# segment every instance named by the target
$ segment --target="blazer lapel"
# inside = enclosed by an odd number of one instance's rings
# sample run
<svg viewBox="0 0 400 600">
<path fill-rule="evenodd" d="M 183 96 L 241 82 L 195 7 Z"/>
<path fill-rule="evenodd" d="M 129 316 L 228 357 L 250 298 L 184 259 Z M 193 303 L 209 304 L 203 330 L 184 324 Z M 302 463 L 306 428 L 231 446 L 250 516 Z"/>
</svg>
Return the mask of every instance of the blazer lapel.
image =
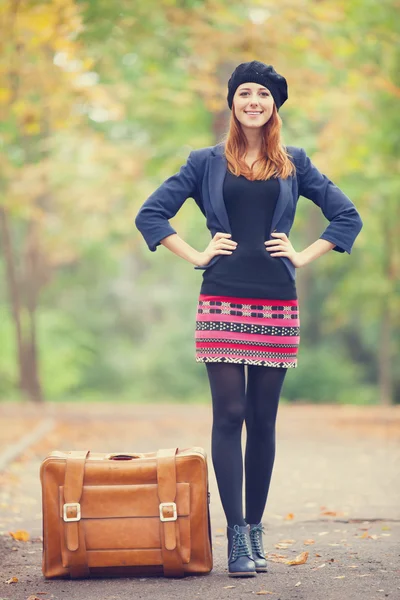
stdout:
<svg viewBox="0 0 400 600">
<path fill-rule="evenodd" d="M 223 196 L 223 184 L 227 166 L 227 160 L 223 154 L 211 155 L 209 171 L 209 194 L 211 203 L 218 220 L 227 233 L 232 233 L 226 208 Z"/>
<path fill-rule="evenodd" d="M 279 184 L 280 188 L 278 197 L 271 223 L 271 232 L 273 232 L 276 226 L 283 214 L 285 210 L 291 195 L 292 191 L 292 176 L 285 179 L 278 177 Z"/>
<path fill-rule="evenodd" d="M 210 201 L 219 222 L 228 233 L 232 233 L 228 215 L 223 197 L 223 184 L 227 168 L 227 161 L 223 151 L 223 144 L 217 144 L 213 149 L 213 153 L 211 154 L 208 180 Z M 286 179 L 278 178 L 279 186 L 279 193 L 271 224 L 271 232 L 273 231 L 283 214 L 292 193 L 292 176 Z"/>
</svg>

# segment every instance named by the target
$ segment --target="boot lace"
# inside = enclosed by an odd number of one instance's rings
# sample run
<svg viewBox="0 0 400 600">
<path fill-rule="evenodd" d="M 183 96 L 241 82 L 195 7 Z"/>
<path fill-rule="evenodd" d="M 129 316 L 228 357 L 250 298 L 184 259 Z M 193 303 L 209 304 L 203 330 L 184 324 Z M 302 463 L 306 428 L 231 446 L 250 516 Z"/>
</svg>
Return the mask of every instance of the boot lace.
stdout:
<svg viewBox="0 0 400 600">
<path fill-rule="evenodd" d="M 240 532 L 238 525 L 234 525 L 235 534 L 233 535 L 232 550 L 232 560 L 237 560 L 235 559 L 241 556 L 251 556 L 251 551 L 248 544 L 248 540 L 245 532 Z"/>
<path fill-rule="evenodd" d="M 264 528 L 262 524 L 260 524 L 250 529 L 250 536 L 252 544 L 253 549 L 258 553 L 263 554 L 262 541 L 262 533 L 264 533 Z"/>
</svg>

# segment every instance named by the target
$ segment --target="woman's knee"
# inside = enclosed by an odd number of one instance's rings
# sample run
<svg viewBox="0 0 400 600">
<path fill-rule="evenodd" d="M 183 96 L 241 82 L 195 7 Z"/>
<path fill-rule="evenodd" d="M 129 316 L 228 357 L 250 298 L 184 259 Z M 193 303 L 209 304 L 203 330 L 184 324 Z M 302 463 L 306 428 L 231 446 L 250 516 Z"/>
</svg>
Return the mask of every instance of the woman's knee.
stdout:
<svg viewBox="0 0 400 600">
<path fill-rule="evenodd" d="M 245 417 L 245 406 L 244 402 L 242 403 L 232 403 L 232 404 L 223 406 L 223 410 L 219 407 L 218 411 L 214 412 L 213 420 L 213 424 L 220 429 L 222 429 L 230 431 L 242 427 Z"/>
</svg>

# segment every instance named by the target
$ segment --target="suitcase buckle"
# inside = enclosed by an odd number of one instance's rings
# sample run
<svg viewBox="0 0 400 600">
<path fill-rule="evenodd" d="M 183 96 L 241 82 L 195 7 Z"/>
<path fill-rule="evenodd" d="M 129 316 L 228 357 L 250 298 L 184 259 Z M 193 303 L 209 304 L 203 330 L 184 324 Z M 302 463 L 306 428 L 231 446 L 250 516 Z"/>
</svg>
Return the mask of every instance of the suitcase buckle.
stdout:
<svg viewBox="0 0 400 600">
<path fill-rule="evenodd" d="M 63 506 L 63 520 L 66 522 L 72 522 L 79 521 L 81 518 L 81 507 L 79 503 L 73 502 L 75 503 L 65 503 Z M 75 508 L 76 510 L 76 517 L 68 517 L 67 514 L 67 508 Z"/>
<path fill-rule="evenodd" d="M 173 521 L 177 520 L 177 510 L 176 503 L 174 502 L 163 502 L 159 504 L 160 519 L 162 522 L 169 521 Z M 170 517 L 165 517 L 163 513 L 163 508 L 165 507 L 172 507 L 173 511 L 173 515 Z"/>
</svg>

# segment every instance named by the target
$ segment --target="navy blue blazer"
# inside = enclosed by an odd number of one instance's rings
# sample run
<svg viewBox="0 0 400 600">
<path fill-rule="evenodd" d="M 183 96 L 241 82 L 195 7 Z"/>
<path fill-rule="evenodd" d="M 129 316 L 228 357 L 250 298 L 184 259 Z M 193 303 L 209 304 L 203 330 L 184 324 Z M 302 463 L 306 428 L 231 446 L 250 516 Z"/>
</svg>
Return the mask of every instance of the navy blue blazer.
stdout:
<svg viewBox="0 0 400 600">
<path fill-rule="evenodd" d="M 223 197 L 223 183 L 227 167 L 223 142 L 216 145 L 191 151 L 185 164 L 181 167 L 179 172 L 166 179 L 146 200 L 141 207 L 135 219 L 135 224 L 151 251 L 155 251 L 163 238 L 177 232 L 170 224 L 168 220 L 176 214 L 187 198 L 192 197 L 206 218 L 206 224 L 213 238 L 217 232 L 232 233 Z M 350 254 L 353 244 L 363 225 L 361 218 L 354 204 L 328 177 L 320 172 L 313 164 L 302 147 L 285 146 L 296 167 L 296 174 L 285 179 L 279 178 L 280 191 L 272 219 L 269 239 L 278 239 L 271 236 L 271 232 L 284 232 L 288 236 L 294 220 L 299 195 L 311 199 L 321 210 L 330 223 L 320 237 L 335 244 L 334 251 Z M 296 276 L 296 269 L 288 257 L 274 257 L 283 261 L 294 281 Z M 204 266 L 195 266 L 194 269 L 207 269 L 225 255 L 217 254 Z"/>
</svg>

